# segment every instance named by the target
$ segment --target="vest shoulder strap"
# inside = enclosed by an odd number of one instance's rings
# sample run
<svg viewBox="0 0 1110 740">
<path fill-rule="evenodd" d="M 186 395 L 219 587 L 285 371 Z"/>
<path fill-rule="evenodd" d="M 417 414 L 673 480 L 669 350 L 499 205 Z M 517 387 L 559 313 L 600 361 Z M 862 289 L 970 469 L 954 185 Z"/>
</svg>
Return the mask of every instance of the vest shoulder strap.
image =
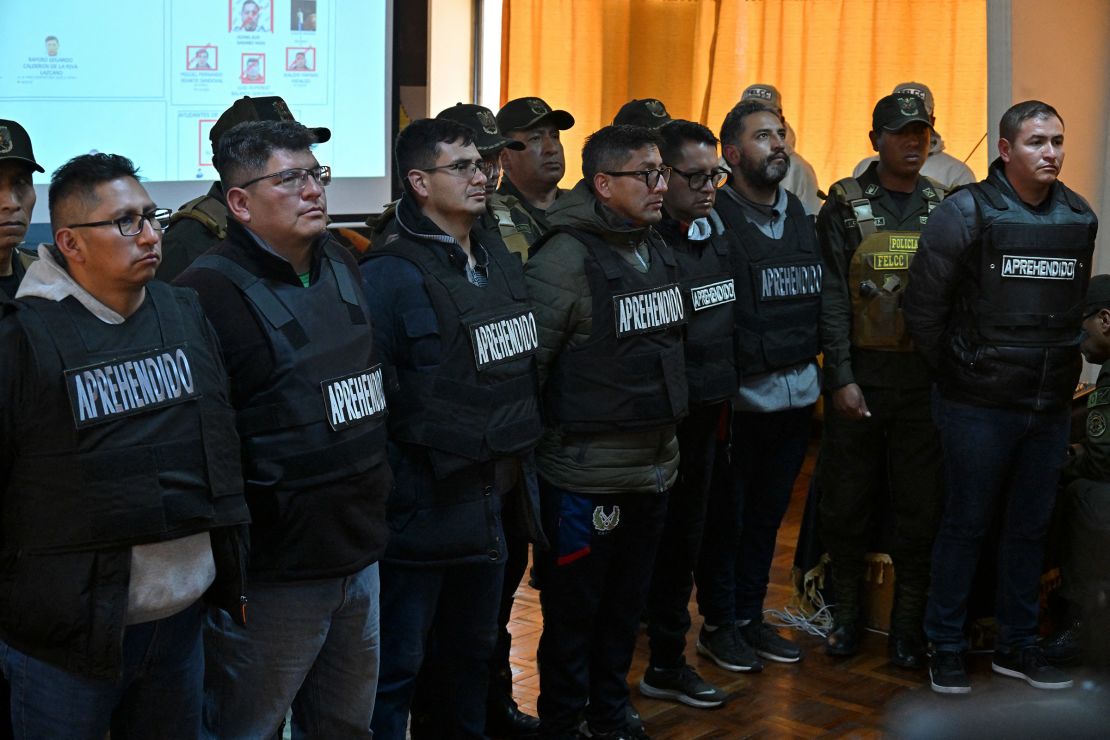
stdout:
<svg viewBox="0 0 1110 740">
<path fill-rule="evenodd" d="M 850 209 L 854 214 L 857 227 L 861 235 L 861 239 L 865 239 L 877 232 L 870 200 L 865 196 L 857 178 L 844 178 L 833 185 L 831 189 L 832 193 L 840 203 Z"/>
<path fill-rule="evenodd" d="M 977 202 L 984 202 L 988 204 L 996 210 L 1007 210 L 1009 205 L 996 186 L 988 181 L 975 182 L 966 186 L 969 191 Z"/>
<path fill-rule="evenodd" d="M 226 207 L 216 199 L 206 194 L 189 201 L 181 206 L 171 217 L 171 225 L 185 218 L 192 219 L 200 223 L 210 232 L 222 241 L 228 235 L 226 226 L 228 215 Z"/>
<path fill-rule="evenodd" d="M 293 315 L 263 282 L 260 278 L 230 259 L 221 255 L 204 254 L 192 264 L 196 267 L 211 269 L 221 273 L 237 287 L 258 309 L 275 329 L 279 329 L 295 321 Z"/>
</svg>

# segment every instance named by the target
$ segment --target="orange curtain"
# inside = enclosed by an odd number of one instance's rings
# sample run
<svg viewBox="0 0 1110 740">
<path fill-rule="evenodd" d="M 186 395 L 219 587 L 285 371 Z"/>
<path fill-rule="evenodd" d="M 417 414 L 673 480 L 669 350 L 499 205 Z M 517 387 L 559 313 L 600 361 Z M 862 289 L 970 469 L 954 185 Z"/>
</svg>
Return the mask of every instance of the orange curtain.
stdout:
<svg viewBox="0 0 1110 740">
<path fill-rule="evenodd" d="M 580 178 L 580 151 L 586 135 L 609 123 L 621 105 L 633 98 L 655 97 L 663 101 L 673 117 L 699 121 L 716 131 L 746 85 L 758 82 L 775 85 L 782 93 L 784 114 L 797 134 L 797 150 L 815 167 L 822 190 L 835 180 L 849 175 L 857 162 L 872 153 L 867 136 L 873 104 L 900 82 L 915 81 L 929 85 L 936 99 L 936 125 L 950 154 L 964 160 L 987 131 L 987 57 L 986 0 L 618 0 L 504 0 L 501 101 L 534 94 L 576 116 L 576 127 L 564 133 L 568 169 L 564 187 Z M 981 178 L 989 161 L 985 139 L 968 162 Z"/>
</svg>

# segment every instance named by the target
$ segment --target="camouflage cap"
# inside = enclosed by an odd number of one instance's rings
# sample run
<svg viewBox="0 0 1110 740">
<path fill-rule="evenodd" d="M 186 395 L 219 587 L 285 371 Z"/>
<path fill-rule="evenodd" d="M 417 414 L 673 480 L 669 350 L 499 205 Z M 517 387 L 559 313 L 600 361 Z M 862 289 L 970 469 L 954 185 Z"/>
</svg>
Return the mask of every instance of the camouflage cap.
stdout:
<svg viewBox="0 0 1110 740">
<path fill-rule="evenodd" d="M 244 96 L 222 113 L 210 131 L 210 139 L 213 149 L 216 149 L 220 136 L 239 123 L 250 121 L 291 121 L 295 120 L 284 100 L 280 96 L 254 97 Z M 324 143 L 331 139 L 331 130 L 323 127 L 309 128 L 315 135 L 318 143 Z"/>
<path fill-rule="evenodd" d="M 872 125 L 872 131 L 884 131 L 895 132 L 914 122 L 920 122 L 931 128 L 931 121 L 922 98 L 912 94 L 903 94 L 899 95 L 889 95 L 880 99 L 873 110 Z"/>
<path fill-rule="evenodd" d="M 40 173 L 45 172 L 44 168 L 35 160 L 30 138 L 25 129 L 17 122 L 12 120 L 0 119 L 0 161 L 9 160 L 16 160 L 24 162 Z"/>
<path fill-rule="evenodd" d="M 748 86 L 741 94 L 740 101 L 755 100 L 781 112 L 782 108 L 781 93 L 773 86 L 768 84 L 756 83 Z"/>
<path fill-rule="evenodd" d="M 489 109 L 479 105 L 457 103 L 456 105 L 442 111 L 436 115 L 436 119 L 448 119 L 466 126 L 475 132 L 475 145 L 481 155 L 486 156 L 506 148 L 517 150 L 522 150 L 526 147 L 523 142 L 507 138 L 501 135 L 495 116 Z"/>
<path fill-rule="evenodd" d="M 622 106 L 613 120 L 613 125 L 632 125 L 655 130 L 661 128 L 673 120 L 662 102 L 653 98 L 632 100 Z"/>
<path fill-rule="evenodd" d="M 565 110 L 555 110 L 542 99 L 535 97 L 516 98 L 506 103 L 497 114 L 496 120 L 500 130 L 504 135 L 516 130 L 526 130 L 537 126 L 546 121 L 550 121 L 558 130 L 565 130 L 571 128 L 575 122 L 573 116 Z"/>
</svg>

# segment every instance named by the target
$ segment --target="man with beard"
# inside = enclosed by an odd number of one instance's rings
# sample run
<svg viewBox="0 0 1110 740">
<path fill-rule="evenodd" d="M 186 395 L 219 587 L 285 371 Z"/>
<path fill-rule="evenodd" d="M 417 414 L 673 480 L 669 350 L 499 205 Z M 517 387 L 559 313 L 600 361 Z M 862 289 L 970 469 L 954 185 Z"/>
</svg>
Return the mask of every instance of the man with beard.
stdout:
<svg viewBox="0 0 1110 740">
<path fill-rule="evenodd" d="M 650 663 L 638 687 L 648 697 L 671 699 L 694 707 L 707 708 L 721 705 L 728 694 L 702 679 L 683 657 L 690 620 L 688 607 L 706 515 L 706 504 L 717 445 L 716 434 L 726 403 L 737 391 L 734 308 L 736 292 L 732 271 L 733 244 L 712 205 L 727 173 L 718 166 L 717 139 L 708 128 L 686 120 L 671 121 L 658 100 L 634 101 L 621 109 L 625 119 L 638 107 L 645 122 L 666 118 L 666 124 L 657 127 L 663 140 L 662 157 L 673 173 L 664 197 L 664 214 L 659 231 L 674 250 L 689 318 L 685 340 L 685 355 L 691 414 L 676 429 L 680 453 L 678 479 L 671 494 L 648 601 L 648 626 L 651 648 Z"/>
<path fill-rule="evenodd" d="M 546 429 L 536 453 L 546 531 L 553 547 L 536 553 L 545 623 L 538 651 L 540 674 L 539 707 L 542 735 L 554 738 L 578 737 L 578 721 L 584 715 L 591 737 L 641 737 L 643 732 L 630 720 L 627 676 L 667 506 L 667 494 L 677 478 L 678 449 L 674 426 L 687 413 L 687 387 L 682 341 L 686 313 L 673 254 L 653 228 L 660 220 L 671 169 L 662 163 L 659 134 L 639 126 L 608 126 L 591 135 L 582 151 L 584 178 L 556 203 L 549 214 L 554 227 L 536 246 L 524 272 L 533 301 L 540 341 L 539 364 Z"/>
<path fill-rule="evenodd" d="M 836 608 L 834 629 L 827 639 L 825 652 L 839 657 L 857 652 L 861 627 L 860 592 L 865 556 L 881 496 L 889 496 L 894 521 L 890 550 L 897 576 L 889 642 L 890 661 L 903 669 L 924 666 L 922 623 L 929 581 L 930 551 L 938 523 L 942 499 L 939 437 L 930 415 L 931 372 L 923 357 L 916 353 L 902 316 L 901 303 L 921 229 L 944 194 L 938 183 L 919 175 L 928 151 L 932 123 L 920 97 L 910 94 L 885 96 L 874 107 L 870 140 L 880 158 L 859 177 L 837 181 L 818 217 L 817 228 L 826 267 L 820 323 L 827 400 L 820 466 L 819 532 L 831 558 Z"/>
<path fill-rule="evenodd" d="M 736 242 L 737 363 L 742 375 L 731 418 L 731 448 L 732 490 L 715 490 L 711 495 L 704 543 L 697 572 L 698 603 L 705 620 L 697 650 L 727 670 L 756 672 L 763 668 L 762 660 L 790 663 L 799 661 L 803 652 L 764 621 L 762 615 L 777 534 L 807 448 L 812 413 L 821 388 L 815 356 L 819 350 L 817 328 L 823 268 L 813 223 L 799 199 L 781 184 L 792 164 L 787 152 L 785 124 L 775 110 L 754 99 L 740 102 L 726 117 L 721 130 L 722 151 L 733 172 L 717 199 L 717 209 Z"/>
<path fill-rule="evenodd" d="M 505 149 L 502 156 L 504 176 L 497 192 L 517 198 L 541 230 L 540 235 L 552 227 L 545 214 L 563 192 L 558 186 L 565 173 L 565 155 L 559 133 L 574 126 L 574 118 L 566 110 L 554 110 L 541 98 L 527 97 L 508 101 L 497 114 L 497 124 L 502 134 L 525 144 L 524 150 Z"/>
<path fill-rule="evenodd" d="M 740 102 L 751 101 L 759 102 L 769 107 L 780 117 L 787 132 L 786 151 L 791 165 L 781 183 L 790 192 L 799 198 L 808 214 L 812 215 L 817 213 L 822 204 L 816 174 L 813 166 L 795 150 L 796 136 L 786 119 L 783 111 L 781 94 L 773 85 L 759 83 L 747 86 L 740 98 Z"/>
<path fill-rule="evenodd" d="M 943 516 L 935 544 L 925 630 L 934 651 L 929 667 L 932 690 L 945 694 L 968 693 L 971 688 L 962 658 L 969 645 L 965 629 L 968 601 L 982 546 L 1001 507 L 995 615 L 999 627 L 992 664 L 993 672 L 1022 680 L 1039 689 L 1064 689 L 1073 685 L 1066 673 L 1048 664 L 1037 640 L 1044 547 L 1069 431 L 1070 404 L 1082 366 L 1078 351 L 1098 219 L 1084 199 L 1057 179 L 1064 160 L 1064 123 L 1055 108 L 1041 101 L 1027 100 L 1010 107 L 999 121 L 998 156 L 984 181 L 964 187 L 935 211 L 922 235 L 920 252 L 913 264 L 905 317 L 919 351 L 937 367 L 933 410 L 943 441 L 945 493 Z"/>
</svg>

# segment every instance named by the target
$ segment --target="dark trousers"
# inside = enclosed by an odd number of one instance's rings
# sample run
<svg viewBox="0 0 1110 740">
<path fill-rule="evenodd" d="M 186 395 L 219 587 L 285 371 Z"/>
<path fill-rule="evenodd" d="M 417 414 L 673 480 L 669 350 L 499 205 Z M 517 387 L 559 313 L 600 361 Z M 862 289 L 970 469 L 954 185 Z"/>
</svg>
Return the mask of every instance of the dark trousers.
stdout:
<svg viewBox="0 0 1110 740">
<path fill-rule="evenodd" d="M 1045 542 L 1068 438 L 1069 418 L 1067 409 L 1051 412 L 978 407 L 945 400 L 937 397 L 934 409 L 943 442 L 946 495 L 943 518 L 933 551 L 933 578 L 925 624 L 926 635 L 938 650 L 966 651 L 969 643 L 964 633 L 968 600 L 982 544 L 998 506 L 1004 507 L 997 573 L 996 615 L 999 626 L 998 647 L 1021 648 L 1032 644 L 1037 640 L 1040 588 Z"/>
<path fill-rule="evenodd" d="M 688 605 L 693 587 L 693 574 L 697 564 L 706 516 L 706 508 L 717 446 L 717 432 L 725 402 L 692 408 L 690 414 L 677 428 L 680 456 L 678 477 L 669 497 L 667 514 L 655 564 L 648 600 L 648 632 L 650 643 L 650 662 L 653 667 L 664 669 L 680 668 L 685 662 L 683 655 L 687 633 L 691 624 Z"/>
<path fill-rule="evenodd" d="M 381 563 L 381 655 L 377 698 L 371 727 L 378 740 L 404 740 L 410 708 L 427 647 L 429 633 L 435 630 L 435 670 L 421 676 L 421 692 L 434 709 L 433 718 L 443 738 L 484 738 L 488 662 L 496 639 L 496 620 L 504 574 L 504 563 L 487 563 L 419 567 Z"/>
<path fill-rule="evenodd" d="M 940 440 L 930 412 L 930 392 L 929 388 L 891 389 L 867 387 L 862 390 L 872 416 L 862 420 L 846 420 L 827 405 L 819 471 L 820 488 L 819 521 L 821 537 L 832 560 L 837 624 L 853 625 L 859 622 L 860 584 L 865 566 L 863 561 L 881 504 L 881 496 L 889 496 L 895 526 L 890 551 L 896 574 L 896 590 L 892 629 L 908 636 L 920 635 L 929 581 L 930 554 L 939 519 L 943 496 Z"/>
<path fill-rule="evenodd" d="M 605 732 L 624 727 L 628 702 L 627 676 L 631 663 L 640 617 L 645 605 L 650 579 L 667 507 L 667 493 L 579 494 L 556 488 L 540 478 L 541 496 L 552 549 L 535 553 L 542 583 L 541 598 L 545 626 L 537 649 L 540 675 L 539 714 L 545 736 L 571 736 L 583 712 L 592 729 Z"/>
<path fill-rule="evenodd" d="M 704 537 L 697 570 L 698 606 L 707 623 L 714 625 L 728 624 L 738 620 L 755 620 L 761 617 L 779 527 L 788 507 L 794 483 L 804 460 L 810 433 L 812 406 L 769 413 L 733 412 L 731 423 L 730 466 L 725 469 L 731 477 L 730 485 L 714 485 L 709 500 Z"/>
</svg>

